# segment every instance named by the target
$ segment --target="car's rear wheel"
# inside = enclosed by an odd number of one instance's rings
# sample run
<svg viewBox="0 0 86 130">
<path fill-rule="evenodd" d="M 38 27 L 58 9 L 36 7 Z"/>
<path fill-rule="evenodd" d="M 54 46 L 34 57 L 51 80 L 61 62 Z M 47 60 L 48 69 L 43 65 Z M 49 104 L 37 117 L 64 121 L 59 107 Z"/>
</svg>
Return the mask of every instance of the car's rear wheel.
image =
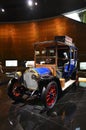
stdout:
<svg viewBox="0 0 86 130">
<path fill-rule="evenodd" d="M 8 96 L 12 99 L 16 101 L 17 101 L 21 100 L 25 92 L 25 87 L 19 83 L 20 82 L 16 79 L 13 79 L 9 82 L 8 87 Z"/>
<path fill-rule="evenodd" d="M 47 86 L 42 94 L 42 99 L 44 104 L 46 108 L 51 109 L 53 108 L 56 103 L 58 96 L 58 87 L 56 82 L 55 81 L 51 81 Z"/>
</svg>

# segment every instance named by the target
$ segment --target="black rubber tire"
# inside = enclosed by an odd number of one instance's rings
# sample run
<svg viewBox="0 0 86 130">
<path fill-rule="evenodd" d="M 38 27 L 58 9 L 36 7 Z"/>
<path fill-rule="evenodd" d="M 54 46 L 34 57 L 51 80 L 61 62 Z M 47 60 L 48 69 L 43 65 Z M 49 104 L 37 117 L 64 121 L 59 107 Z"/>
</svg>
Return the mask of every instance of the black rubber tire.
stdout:
<svg viewBox="0 0 86 130">
<path fill-rule="evenodd" d="M 46 87 L 46 89 L 45 87 L 42 93 L 42 101 L 44 105 L 47 109 L 52 109 L 55 105 L 57 101 L 58 97 L 58 87 L 56 82 L 55 81 L 51 81 Z"/>
<path fill-rule="evenodd" d="M 7 92 L 9 97 L 13 100 L 18 101 L 22 100 L 22 98 L 25 92 L 25 87 L 19 83 L 20 82 L 16 79 L 11 79 L 8 84 L 8 91 Z"/>
</svg>

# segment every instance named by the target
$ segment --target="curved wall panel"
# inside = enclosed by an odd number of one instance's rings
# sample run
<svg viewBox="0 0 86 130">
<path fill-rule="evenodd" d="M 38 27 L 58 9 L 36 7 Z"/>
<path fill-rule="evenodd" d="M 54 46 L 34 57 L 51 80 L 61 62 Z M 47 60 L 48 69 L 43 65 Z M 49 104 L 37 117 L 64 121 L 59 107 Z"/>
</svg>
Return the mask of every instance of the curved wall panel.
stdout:
<svg viewBox="0 0 86 130">
<path fill-rule="evenodd" d="M 86 52 L 86 24 L 83 24 L 67 18 L 63 16 L 59 16 L 61 17 L 50 18 L 52 19 L 47 19 L 39 21 L 26 22 L 22 23 L 1 23 L 0 26 L 0 59 L 2 62 L 6 60 L 6 59 L 10 59 L 25 60 L 31 60 L 33 59 L 34 51 L 34 43 L 38 41 L 50 40 L 54 38 L 54 36 L 59 35 L 67 35 L 73 38 L 73 40 L 76 44 L 79 50 L 79 54 L 85 54 Z M 85 55 L 84 60 L 86 60 L 86 56 Z M 84 58 L 80 56 L 81 60 L 82 59 Z"/>
</svg>

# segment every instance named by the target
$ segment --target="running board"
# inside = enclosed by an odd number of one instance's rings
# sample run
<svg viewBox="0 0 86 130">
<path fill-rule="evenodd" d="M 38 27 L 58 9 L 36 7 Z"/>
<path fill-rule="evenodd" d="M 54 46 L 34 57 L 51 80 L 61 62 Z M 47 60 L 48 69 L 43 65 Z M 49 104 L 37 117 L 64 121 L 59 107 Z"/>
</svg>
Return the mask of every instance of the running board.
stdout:
<svg viewBox="0 0 86 130">
<path fill-rule="evenodd" d="M 75 82 L 75 80 L 71 80 L 71 78 L 69 81 L 65 82 L 65 86 L 63 87 L 62 88 L 63 91 Z"/>
</svg>

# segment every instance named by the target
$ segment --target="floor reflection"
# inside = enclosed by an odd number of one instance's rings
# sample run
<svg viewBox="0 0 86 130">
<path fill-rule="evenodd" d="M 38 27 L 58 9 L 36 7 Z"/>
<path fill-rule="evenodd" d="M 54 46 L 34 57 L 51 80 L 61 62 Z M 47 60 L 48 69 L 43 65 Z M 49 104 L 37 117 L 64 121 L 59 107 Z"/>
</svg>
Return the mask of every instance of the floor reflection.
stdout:
<svg viewBox="0 0 86 130">
<path fill-rule="evenodd" d="M 62 130 L 66 130 L 70 129 L 68 128 L 69 126 L 71 130 L 71 124 L 73 123 L 76 109 L 76 105 L 74 103 L 68 102 L 65 106 L 63 105 L 62 109 L 58 110 L 60 104 L 56 104 L 55 108 L 54 108 L 50 111 L 46 111 L 42 112 L 43 107 L 41 106 L 36 106 L 38 105 L 33 106 L 28 104 L 24 106 L 23 104 L 13 104 L 10 109 L 9 112 L 9 122 L 12 128 L 17 130 L 17 129 L 20 130 L 24 129 L 25 130 L 45 130 L 43 129 L 48 130 L 48 129 L 50 130 L 54 130 L 52 129 L 56 130 L 58 129 Z"/>
</svg>

